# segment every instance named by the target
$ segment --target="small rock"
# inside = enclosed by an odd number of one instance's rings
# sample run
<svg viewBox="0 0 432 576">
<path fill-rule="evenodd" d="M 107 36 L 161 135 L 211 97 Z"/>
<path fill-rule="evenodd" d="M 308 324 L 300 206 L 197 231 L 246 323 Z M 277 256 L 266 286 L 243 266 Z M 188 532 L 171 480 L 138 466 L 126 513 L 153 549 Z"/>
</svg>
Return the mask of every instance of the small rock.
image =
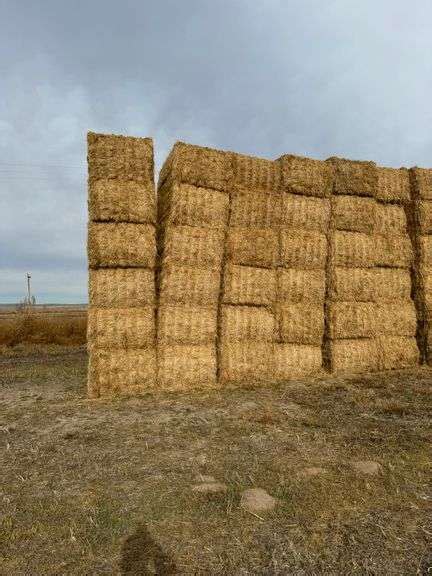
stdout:
<svg viewBox="0 0 432 576">
<path fill-rule="evenodd" d="M 314 477 L 323 474 L 327 472 L 327 470 L 321 467 L 306 467 L 308 468 L 304 468 L 301 472 L 301 475 L 309 477 Z"/>
<path fill-rule="evenodd" d="M 373 461 L 357 461 L 352 463 L 352 467 L 357 471 L 361 473 L 371 475 L 375 475 L 379 473 L 381 469 L 381 465 L 377 462 Z"/>
<path fill-rule="evenodd" d="M 250 512 L 255 513 L 265 512 L 272 510 L 276 506 L 277 500 L 268 494 L 264 489 L 258 488 L 254 488 L 243 491 L 240 504 L 243 508 Z"/>
<path fill-rule="evenodd" d="M 219 493 L 227 491 L 227 487 L 225 484 L 216 482 L 208 482 L 199 484 L 192 487 L 192 491 L 196 493 L 205 494 L 212 494 Z"/>
<path fill-rule="evenodd" d="M 212 476 L 198 474 L 195 478 L 197 482 L 206 483 L 216 483 L 216 479 Z"/>
</svg>

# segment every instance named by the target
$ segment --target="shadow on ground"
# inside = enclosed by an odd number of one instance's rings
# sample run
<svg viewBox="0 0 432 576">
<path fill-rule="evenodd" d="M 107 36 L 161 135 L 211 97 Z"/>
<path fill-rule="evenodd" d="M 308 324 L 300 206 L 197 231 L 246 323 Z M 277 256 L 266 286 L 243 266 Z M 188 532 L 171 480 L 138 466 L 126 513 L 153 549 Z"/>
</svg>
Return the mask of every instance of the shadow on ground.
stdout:
<svg viewBox="0 0 432 576">
<path fill-rule="evenodd" d="M 121 574 L 125 576 L 145 576 L 149 575 L 166 576 L 177 574 L 176 566 L 170 556 L 165 553 L 156 541 L 152 537 L 144 524 L 140 524 L 132 535 L 126 538 L 122 548 L 120 564 Z"/>
</svg>

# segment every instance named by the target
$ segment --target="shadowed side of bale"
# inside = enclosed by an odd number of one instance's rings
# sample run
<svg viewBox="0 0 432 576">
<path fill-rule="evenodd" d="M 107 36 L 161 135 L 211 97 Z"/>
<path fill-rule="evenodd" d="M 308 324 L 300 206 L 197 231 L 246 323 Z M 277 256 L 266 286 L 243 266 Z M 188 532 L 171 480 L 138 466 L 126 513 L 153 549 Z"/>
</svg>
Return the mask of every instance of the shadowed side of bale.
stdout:
<svg viewBox="0 0 432 576">
<path fill-rule="evenodd" d="M 256 305 L 270 305 L 275 300 L 276 292 L 276 271 L 271 269 L 260 268 L 231 264 L 227 264 L 225 271 L 223 291 L 223 303 L 239 305 L 243 304 Z"/>
<path fill-rule="evenodd" d="M 210 387 L 217 387 L 216 354 L 216 349 L 214 345 L 177 345 L 160 345 L 158 348 L 158 387 L 162 389 L 171 390 L 186 390 L 191 388 Z"/>
<path fill-rule="evenodd" d="M 322 354 L 321 347 L 317 346 L 312 346 L 293 344 L 276 343 L 274 346 L 275 355 L 274 368 L 274 375 L 275 381 L 283 381 L 320 375 L 323 373 L 322 366 Z"/>
<path fill-rule="evenodd" d="M 154 274 L 153 270 L 142 268 L 108 268 L 104 269 L 89 269 L 89 300 L 93 306 L 104 308 L 125 308 L 140 307 L 155 304 L 155 289 Z"/>
</svg>

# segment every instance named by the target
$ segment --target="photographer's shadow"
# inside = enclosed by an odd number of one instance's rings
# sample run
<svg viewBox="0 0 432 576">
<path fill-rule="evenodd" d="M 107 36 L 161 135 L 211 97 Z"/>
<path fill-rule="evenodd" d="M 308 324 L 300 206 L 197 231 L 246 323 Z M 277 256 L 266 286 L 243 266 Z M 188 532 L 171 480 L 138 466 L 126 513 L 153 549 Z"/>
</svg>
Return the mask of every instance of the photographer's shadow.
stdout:
<svg viewBox="0 0 432 576">
<path fill-rule="evenodd" d="M 120 563 L 120 568 L 122 576 L 145 576 L 149 575 L 156 576 L 168 576 L 177 574 L 176 567 L 171 557 L 164 552 L 161 547 L 152 537 L 144 524 L 140 524 L 132 535 L 126 538 L 122 547 Z"/>
</svg>

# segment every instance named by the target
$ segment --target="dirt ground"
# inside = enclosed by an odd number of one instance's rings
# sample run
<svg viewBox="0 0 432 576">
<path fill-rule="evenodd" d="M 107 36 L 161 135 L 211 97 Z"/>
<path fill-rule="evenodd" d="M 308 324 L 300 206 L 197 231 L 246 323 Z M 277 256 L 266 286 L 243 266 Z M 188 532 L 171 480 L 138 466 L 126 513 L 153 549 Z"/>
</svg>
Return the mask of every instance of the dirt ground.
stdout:
<svg viewBox="0 0 432 576">
<path fill-rule="evenodd" d="M 0 350 L 0 575 L 192 574 L 197 575 L 310 575 L 314 574 L 423 575 L 432 574 L 432 370 L 424 369 L 356 378 L 298 382 L 264 388 L 232 389 L 195 393 L 152 393 L 143 397 L 111 401 L 87 399 L 85 387 L 87 358 L 83 347 L 21 347 Z M 273 511 L 254 515 L 240 506 L 241 491 L 258 486 L 279 500 Z M 191 488 L 202 480 L 202 475 L 210 475 L 227 486 L 227 492 L 211 494 L 194 493 Z M 374 461 L 380 465 L 377 475 L 357 471 L 352 464 L 358 461 Z"/>
</svg>

